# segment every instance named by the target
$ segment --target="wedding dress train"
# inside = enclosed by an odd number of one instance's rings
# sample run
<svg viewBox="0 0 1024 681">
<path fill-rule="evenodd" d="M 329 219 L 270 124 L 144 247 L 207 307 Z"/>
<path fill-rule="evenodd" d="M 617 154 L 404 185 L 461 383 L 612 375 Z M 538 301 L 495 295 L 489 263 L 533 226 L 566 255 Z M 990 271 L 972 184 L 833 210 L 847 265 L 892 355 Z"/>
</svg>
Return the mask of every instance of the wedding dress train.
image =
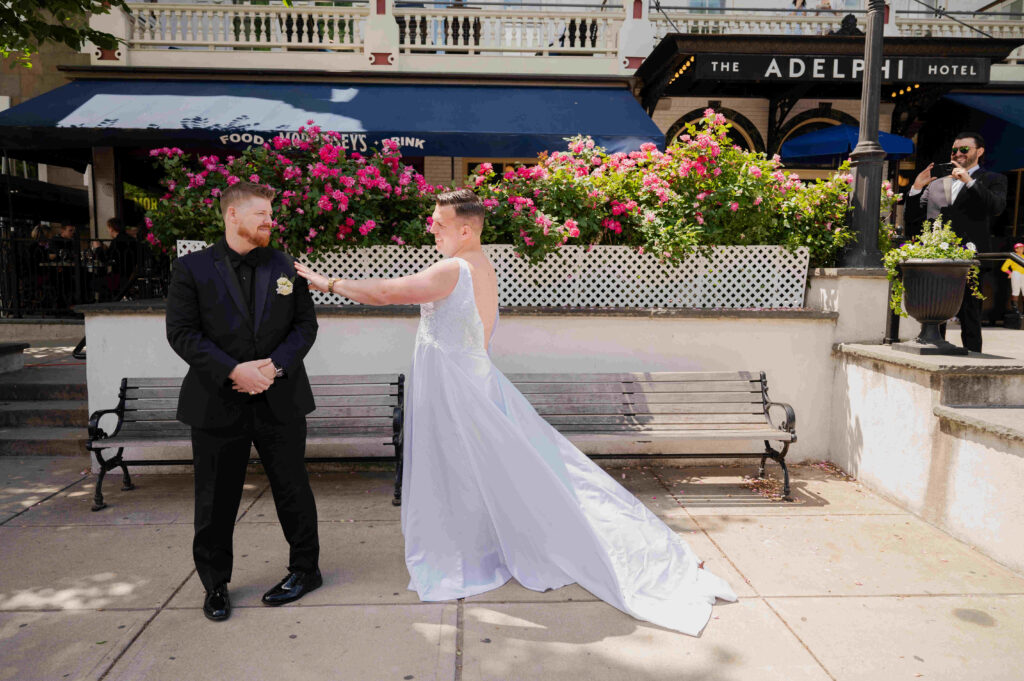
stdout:
<svg viewBox="0 0 1024 681">
<path fill-rule="evenodd" d="M 423 305 L 406 404 L 406 446 L 401 520 L 410 585 L 425 602 L 463 598 L 497 588 L 513 577 L 526 588 L 542 591 L 576 583 L 604 601 L 637 618 L 697 636 L 708 621 L 715 598 L 732 601 L 737 598 L 727 583 L 699 566 L 699 560 L 684 540 L 538 415 L 527 400 L 492 363 L 486 349 L 483 326 L 476 307 L 469 264 L 461 258 L 458 285 L 447 298 Z"/>
</svg>

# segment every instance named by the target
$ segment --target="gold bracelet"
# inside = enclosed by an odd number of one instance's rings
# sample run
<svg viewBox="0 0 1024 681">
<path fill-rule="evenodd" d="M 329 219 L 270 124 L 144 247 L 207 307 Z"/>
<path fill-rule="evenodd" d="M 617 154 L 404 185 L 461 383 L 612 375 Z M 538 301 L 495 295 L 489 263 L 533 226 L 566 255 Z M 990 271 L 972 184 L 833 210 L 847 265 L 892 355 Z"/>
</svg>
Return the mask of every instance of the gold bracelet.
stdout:
<svg viewBox="0 0 1024 681">
<path fill-rule="evenodd" d="M 327 292 L 333 294 L 335 294 L 334 293 L 333 289 L 335 284 L 338 280 L 337 278 L 330 278 L 328 279 L 328 283 Z"/>
</svg>

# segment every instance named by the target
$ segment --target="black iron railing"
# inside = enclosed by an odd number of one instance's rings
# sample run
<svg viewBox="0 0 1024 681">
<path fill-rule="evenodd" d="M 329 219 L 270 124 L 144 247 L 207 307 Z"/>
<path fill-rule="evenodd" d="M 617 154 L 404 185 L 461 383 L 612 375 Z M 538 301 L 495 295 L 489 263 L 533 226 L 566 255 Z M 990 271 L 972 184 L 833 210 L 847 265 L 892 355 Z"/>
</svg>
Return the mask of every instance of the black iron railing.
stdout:
<svg viewBox="0 0 1024 681">
<path fill-rule="evenodd" d="M 0 236 L 0 317 L 78 317 L 73 308 L 78 304 L 165 297 L 169 277 L 169 259 L 153 250 L 148 244 L 128 238 L 118 240 L 96 239 L 85 241 L 54 238 L 35 240 L 29 237 L 13 237 L 6 233 Z"/>
</svg>

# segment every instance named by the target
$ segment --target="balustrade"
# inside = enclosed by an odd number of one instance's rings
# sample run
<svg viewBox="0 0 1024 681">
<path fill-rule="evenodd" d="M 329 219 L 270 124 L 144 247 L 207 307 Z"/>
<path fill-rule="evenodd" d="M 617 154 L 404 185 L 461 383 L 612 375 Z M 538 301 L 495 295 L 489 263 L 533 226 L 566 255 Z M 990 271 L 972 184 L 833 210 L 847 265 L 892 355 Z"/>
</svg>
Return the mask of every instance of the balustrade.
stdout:
<svg viewBox="0 0 1024 681">
<path fill-rule="evenodd" d="M 513 9 L 488 1 L 476 6 L 397 7 L 391 10 L 398 26 L 398 45 L 394 48 L 404 53 L 463 54 L 467 55 L 496 54 L 547 57 L 576 55 L 614 57 L 619 49 L 619 36 L 626 14 L 620 1 L 602 8 L 591 4 L 574 9 L 566 5 L 537 6 L 531 9 Z M 128 40 L 130 49 L 172 48 L 189 49 L 316 50 L 359 52 L 364 48 L 364 28 L 373 8 L 364 2 L 345 7 L 132 3 Z M 650 21 L 657 41 L 670 33 L 770 35 L 826 35 L 840 28 L 843 11 L 817 15 L 799 15 L 789 11 L 746 10 L 734 9 L 718 12 L 669 8 L 662 12 L 650 10 Z M 950 19 L 896 16 L 895 26 L 899 36 L 955 38 L 978 37 L 977 31 Z M 1020 38 L 1023 46 L 1006 60 L 1012 64 L 1024 59 L 1024 22 L 1001 15 L 990 20 L 971 17 L 967 24 L 997 38 Z"/>
<path fill-rule="evenodd" d="M 353 51 L 363 49 L 363 25 L 367 14 L 366 7 L 282 7 L 235 5 L 230 6 L 132 4 L 131 9 L 129 44 L 133 48 L 165 47 L 279 49 L 307 49 Z"/>
</svg>

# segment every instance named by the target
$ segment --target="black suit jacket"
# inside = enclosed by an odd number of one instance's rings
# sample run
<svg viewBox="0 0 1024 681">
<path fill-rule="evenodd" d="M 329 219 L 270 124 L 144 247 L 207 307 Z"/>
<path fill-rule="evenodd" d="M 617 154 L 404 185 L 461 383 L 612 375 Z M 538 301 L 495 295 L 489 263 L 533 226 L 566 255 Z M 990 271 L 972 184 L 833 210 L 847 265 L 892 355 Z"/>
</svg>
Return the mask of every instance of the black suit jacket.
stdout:
<svg viewBox="0 0 1024 681">
<path fill-rule="evenodd" d="M 991 252 L 992 235 L 995 219 L 1006 207 L 1007 180 L 1004 175 L 979 168 L 972 177 L 975 181 L 972 186 L 962 188 L 952 205 L 948 203 L 943 178 L 932 181 L 921 193 L 910 198 L 908 204 L 908 216 L 910 220 L 927 216 L 932 219 L 937 215 L 950 222 L 955 233 L 962 238 L 963 243 L 974 242 L 979 252 Z"/>
<path fill-rule="evenodd" d="M 232 389 L 228 376 L 238 363 L 269 357 L 287 371 L 264 394 L 275 418 L 283 423 L 314 411 L 314 402 L 303 359 L 315 341 L 318 328 L 311 295 L 306 281 L 296 275 L 292 257 L 270 248 L 267 260 L 255 269 L 255 320 L 246 305 L 234 270 L 227 259 L 227 245 L 223 239 L 212 247 L 180 258 L 175 262 L 167 299 L 166 332 L 171 348 L 190 365 L 181 388 L 176 418 L 189 425 L 201 428 L 219 428 L 234 425 L 245 413 L 245 405 L 254 399 Z M 291 294 L 277 293 L 277 282 L 282 276 L 292 281 Z"/>
</svg>

